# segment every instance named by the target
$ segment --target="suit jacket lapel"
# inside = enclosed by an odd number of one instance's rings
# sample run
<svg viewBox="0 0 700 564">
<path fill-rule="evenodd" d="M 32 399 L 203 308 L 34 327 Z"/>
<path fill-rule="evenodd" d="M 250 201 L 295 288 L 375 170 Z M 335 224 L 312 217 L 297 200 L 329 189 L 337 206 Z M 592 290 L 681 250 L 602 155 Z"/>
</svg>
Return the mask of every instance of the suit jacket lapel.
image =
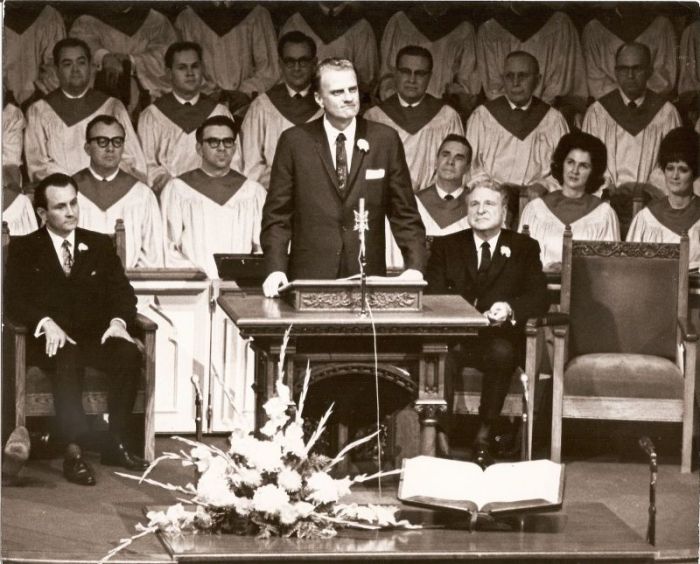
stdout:
<svg viewBox="0 0 700 564">
<path fill-rule="evenodd" d="M 365 155 L 365 151 L 358 150 L 357 141 L 360 139 L 366 139 L 367 124 L 365 120 L 357 116 L 357 121 L 355 138 L 353 146 L 353 153 L 351 169 L 349 175 L 347 186 L 345 191 L 347 195 L 352 189 L 358 173 L 361 168 L 363 159 Z"/>
<path fill-rule="evenodd" d="M 40 250 L 43 255 L 43 261 L 51 271 L 52 269 L 55 275 L 65 278 L 65 275 L 62 266 L 52 242 L 51 238 L 46 227 L 45 226 L 40 229 L 42 233 Z"/>
<path fill-rule="evenodd" d="M 466 232 L 468 237 L 467 250 L 467 269 L 470 277 L 473 281 L 477 281 L 478 267 L 478 257 L 473 235 L 473 231 L 470 229 Z"/>
<path fill-rule="evenodd" d="M 80 272 L 84 269 L 89 249 L 83 240 L 83 237 L 80 229 L 76 229 L 75 236 L 75 245 L 73 261 L 73 266 L 71 272 L 70 278 L 76 278 Z M 81 244 L 85 247 L 81 250 Z"/>
<path fill-rule="evenodd" d="M 335 188 L 337 194 L 339 189 L 336 172 L 334 167 L 329 145 L 323 125 L 323 117 L 315 121 L 315 126 L 313 130 L 313 135 L 315 144 L 315 148 L 328 175 Z"/>
<path fill-rule="evenodd" d="M 498 241 L 491 263 L 484 279 L 483 286 L 485 288 L 490 286 L 492 282 L 496 279 L 505 265 L 508 257 L 500 250 L 504 247 L 510 248 L 510 234 L 507 230 L 502 230 L 500 235 Z"/>
</svg>

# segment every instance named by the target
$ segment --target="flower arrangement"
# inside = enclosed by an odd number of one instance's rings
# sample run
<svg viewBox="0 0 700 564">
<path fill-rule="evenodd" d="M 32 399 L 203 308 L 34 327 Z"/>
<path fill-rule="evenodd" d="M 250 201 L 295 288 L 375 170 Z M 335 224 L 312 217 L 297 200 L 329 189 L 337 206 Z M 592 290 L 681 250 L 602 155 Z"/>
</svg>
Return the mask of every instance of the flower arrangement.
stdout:
<svg viewBox="0 0 700 564">
<path fill-rule="evenodd" d="M 292 403 L 291 393 L 283 378 L 284 355 L 291 328 L 285 333 L 279 362 L 275 393 L 263 406 L 268 420 L 260 430 L 259 438 L 238 429 L 231 434 L 228 451 L 181 437 L 174 437 L 192 447 L 189 453 L 182 450 L 178 453 L 165 452 L 151 464 L 141 477 L 121 473 L 117 475 L 155 485 L 189 497 L 178 500 L 194 507 L 191 511 L 179 502 L 162 511 L 151 511 L 147 514 L 148 524 L 136 524 L 137 534 L 123 540 L 100 561 L 105 562 L 140 537 L 160 531 L 172 538 L 187 532 L 230 533 L 240 535 L 256 535 L 262 538 L 276 537 L 317 538 L 335 536 L 339 528 L 350 527 L 369 529 L 390 528 L 418 528 L 407 521 L 396 519 L 397 507 L 339 503 L 354 484 L 397 473 L 401 470 L 336 479 L 329 472 L 352 449 L 374 438 L 379 431 L 351 443 L 333 458 L 311 452 L 324 430 L 334 407 L 329 407 L 308 440 L 304 438 L 302 415 L 311 373 L 308 366 L 298 404 Z M 183 466 L 196 466 L 198 479 L 196 485 L 190 483 L 185 486 L 157 482 L 147 476 L 162 460 L 179 460 Z"/>
</svg>

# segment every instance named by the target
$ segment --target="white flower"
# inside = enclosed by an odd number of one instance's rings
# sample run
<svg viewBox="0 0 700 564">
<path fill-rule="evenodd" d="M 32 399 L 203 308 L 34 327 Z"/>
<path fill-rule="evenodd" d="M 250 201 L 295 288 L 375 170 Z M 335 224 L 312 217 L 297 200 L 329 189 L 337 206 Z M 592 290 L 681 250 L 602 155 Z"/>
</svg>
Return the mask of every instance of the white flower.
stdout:
<svg viewBox="0 0 700 564">
<path fill-rule="evenodd" d="M 301 501 L 294 504 L 295 509 L 300 518 L 304 518 L 309 516 L 315 509 L 313 504 Z"/>
<path fill-rule="evenodd" d="M 294 524 L 297 520 L 299 516 L 294 506 L 290 504 L 286 504 L 281 507 L 279 513 L 279 519 L 282 524 L 289 525 Z"/>
<path fill-rule="evenodd" d="M 289 504 L 289 496 L 284 490 L 272 484 L 267 484 L 257 489 L 254 494 L 252 501 L 253 509 L 260 512 L 275 515 L 279 514 L 281 508 Z"/>
<path fill-rule="evenodd" d="M 359 150 L 364 152 L 368 152 L 370 147 L 368 141 L 363 138 L 359 138 L 356 143 L 357 147 Z"/>
<path fill-rule="evenodd" d="M 77 249 L 79 252 L 86 251 L 89 249 L 88 245 L 82 242 L 81 241 L 78 245 Z"/>
<path fill-rule="evenodd" d="M 298 422 L 293 422 L 284 430 L 284 439 L 282 445 L 284 453 L 294 454 L 300 458 L 304 457 L 306 452 L 305 448 L 303 428 Z"/>
<path fill-rule="evenodd" d="M 251 453 L 255 452 L 261 443 L 259 440 L 249 435 L 240 436 L 238 433 L 235 437 L 232 433 L 230 440 L 231 440 L 231 446 L 229 450 L 229 455 L 239 455 L 247 460 L 250 458 Z"/>
<path fill-rule="evenodd" d="M 507 246 L 502 245 L 500 248 L 501 255 L 505 256 L 507 258 L 511 256 L 511 249 Z"/>
<path fill-rule="evenodd" d="M 308 497 L 313 501 L 317 503 L 323 503 L 336 502 L 341 497 L 348 494 L 350 491 L 349 487 L 352 482 L 348 477 L 340 480 L 334 480 L 331 476 L 324 472 L 315 472 L 309 478 L 307 482 L 308 489 L 312 490 Z"/>
<path fill-rule="evenodd" d="M 248 459 L 251 465 L 261 472 L 274 472 L 280 470 L 283 466 L 281 449 L 279 445 L 269 441 L 258 441 L 258 445 L 256 449 L 248 454 Z"/>
<path fill-rule="evenodd" d="M 197 467 L 197 470 L 201 473 L 206 472 L 209 468 L 212 457 L 210 450 L 203 446 L 197 446 L 191 450 L 190 456 L 194 461 Z"/>
<path fill-rule="evenodd" d="M 233 504 L 237 514 L 242 517 L 248 516 L 251 511 L 253 507 L 252 500 L 244 497 L 238 497 Z"/>
<path fill-rule="evenodd" d="M 241 468 L 231 477 L 236 485 L 241 485 L 239 484 L 247 485 L 252 487 L 256 487 L 260 485 L 262 481 L 261 475 L 259 471 L 255 469 Z"/>
<path fill-rule="evenodd" d="M 300 474 L 296 471 L 285 467 L 278 475 L 277 481 L 279 486 L 289 492 L 296 492 L 301 488 L 302 482 Z"/>
</svg>

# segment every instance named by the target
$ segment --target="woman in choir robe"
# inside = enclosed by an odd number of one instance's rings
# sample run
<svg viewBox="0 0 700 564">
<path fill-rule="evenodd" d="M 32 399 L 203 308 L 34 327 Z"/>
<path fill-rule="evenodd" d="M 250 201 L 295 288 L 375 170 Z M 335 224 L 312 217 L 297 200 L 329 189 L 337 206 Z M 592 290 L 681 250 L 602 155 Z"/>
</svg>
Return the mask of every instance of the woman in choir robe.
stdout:
<svg viewBox="0 0 700 564">
<path fill-rule="evenodd" d="M 698 134 L 691 128 L 681 127 L 671 130 L 660 144 L 658 160 L 664 175 L 667 197 L 653 201 L 634 217 L 627 236 L 628 241 L 660 243 L 678 243 L 683 232 L 687 232 L 690 242 L 689 266 L 691 270 L 700 267 L 700 198 L 693 193 L 693 182 L 698 176 L 698 159 L 699 141 Z"/>
<path fill-rule="evenodd" d="M 523 210 L 519 224 L 519 232 L 528 226 L 531 236 L 539 242 L 541 250 L 541 258 L 545 271 L 561 271 L 563 233 L 567 225 L 571 226 L 573 238 L 583 240 L 618 241 L 620 237 L 619 221 L 611 206 L 593 195 L 603 184 L 607 161 L 606 148 L 598 138 L 578 130 L 562 136 L 553 154 L 551 169 L 553 177 L 559 182 L 561 188 L 529 202 Z"/>
</svg>

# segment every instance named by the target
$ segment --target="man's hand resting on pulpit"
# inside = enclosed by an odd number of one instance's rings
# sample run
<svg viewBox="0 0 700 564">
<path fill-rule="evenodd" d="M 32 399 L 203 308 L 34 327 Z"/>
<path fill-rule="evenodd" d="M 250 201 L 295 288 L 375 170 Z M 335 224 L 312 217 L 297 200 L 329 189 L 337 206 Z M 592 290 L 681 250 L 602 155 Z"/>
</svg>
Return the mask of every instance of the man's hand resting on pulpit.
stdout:
<svg viewBox="0 0 700 564">
<path fill-rule="evenodd" d="M 277 271 L 270 273 L 263 283 L 263 292 L 266 297 L 271 298 L 278 297 L 279 293 L 278 291 L 281 286 L 288 284 L 288 280 L 286 274 L 280 271 Z"/>
<path fill-rule="evenodd" d="M 423 281 L 424 279 L 422 272 L 416 269 L 405 269 L 401 274 L 397 276 L 397 279 L 403 280 L 418 281 Z"/>
<path fill-rule="evenodd" d="M 511 319 L 512 319 L 513 312 L 511 306 L 506 302 L 495 302 L 490 309 L 483 313 L 485 314 L 491 325 L 500 326 Z"/>
</svg>

